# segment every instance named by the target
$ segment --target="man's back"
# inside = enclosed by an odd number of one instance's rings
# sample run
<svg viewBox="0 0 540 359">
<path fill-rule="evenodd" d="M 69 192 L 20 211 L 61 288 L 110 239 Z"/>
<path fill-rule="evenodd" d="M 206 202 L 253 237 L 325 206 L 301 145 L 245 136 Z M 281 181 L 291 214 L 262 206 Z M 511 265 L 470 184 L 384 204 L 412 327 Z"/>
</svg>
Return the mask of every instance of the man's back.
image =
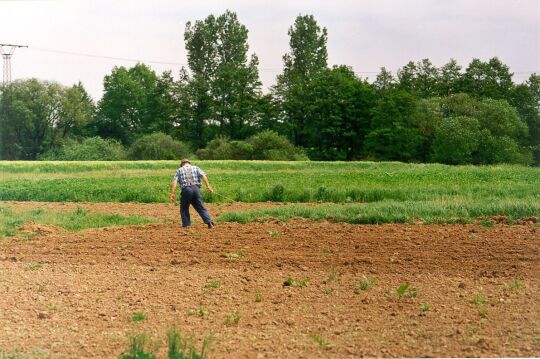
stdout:
<svg viewBox="0 0 540 359">
<path fill-rule="evenodd" d="M 178 182 L 182 188 L 190 186 L 196 186 L 201 187 L 202 183 L 201 182 L 201 177 L 205 176 L 205 174 L 199 167 L 190 165 L 191 164 L 186 164 L 177 170 L 175 175 L 174 180 Z"/>
</svg>

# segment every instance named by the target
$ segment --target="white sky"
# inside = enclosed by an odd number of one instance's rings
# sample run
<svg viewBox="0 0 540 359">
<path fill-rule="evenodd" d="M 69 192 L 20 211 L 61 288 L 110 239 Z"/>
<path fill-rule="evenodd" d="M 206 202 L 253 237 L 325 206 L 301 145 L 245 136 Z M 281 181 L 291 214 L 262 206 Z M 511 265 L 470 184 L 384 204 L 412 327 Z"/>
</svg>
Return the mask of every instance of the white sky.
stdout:
<svg viewBox="0 0 540 359">
<path fill-rule="evenodd" d="M 453 57 L 464 67 L 475 57 L 485 60 L 496 55 L 515 72 L 514 81 L 521 82 L 527 78 L 531 71 L 540 73 L 540 0 L 272 0 L 152 0 L 0 0 L 0 42 L 30 45 L 28 49 L 18 49 L 12 59 L 12 79 L 36 77 L 45 80 L 54 80 L 68 86 L 81 80 L 96 101 L 101 97 L 103 77 L 116 65 L 133 66 L 135 62 L 109 59 L 93 58 L 47 52 L 39 49 L 58 50 L 99 55 L 186 64 L 183 36 L 186 22 L 203 19 L 210 14 L 218 15 L 228 9 L 236 12 L 249 31 L 250 50 L 258 55 L 260 62 L 260 76 L 265 90 L 274 83 L 276 75 L 281 72 L 282 56 L 288 49 L 288 29 L 298 14 L 313 14 L 320 25 L 328 29 L 329 64 L 345 64 L 353 67 L 359 76 L 373 78 L 382 65 L 394 72 L 410 60 L 420 60 L 427 57 L 439 67 Z M 158 73 L 168 69 L 176 73 L 181 65 L 149 64 Z"/>
</svg>

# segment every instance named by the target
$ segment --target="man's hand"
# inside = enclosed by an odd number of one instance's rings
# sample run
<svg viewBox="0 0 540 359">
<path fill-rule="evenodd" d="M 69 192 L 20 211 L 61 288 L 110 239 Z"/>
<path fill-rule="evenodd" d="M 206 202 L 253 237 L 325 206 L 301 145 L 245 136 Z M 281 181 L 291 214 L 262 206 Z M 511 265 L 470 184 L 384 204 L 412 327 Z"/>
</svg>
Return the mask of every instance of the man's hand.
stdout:
<svg viewBox="0 0 540 359">
<path fill-rule="evenodd" d="M 174 202 L 176 198 L 176 194 L 175 193 L 171 193 L 170 196 L 171 203 L 172 202 Z"/>
<path fill-rule="evenodd" d="M 205 185 L 209 192 L 213 192 L 213 189 L 209 182 L 207 177 L 206 176 L 202 176 L 202 179 Z"/>
</svg>

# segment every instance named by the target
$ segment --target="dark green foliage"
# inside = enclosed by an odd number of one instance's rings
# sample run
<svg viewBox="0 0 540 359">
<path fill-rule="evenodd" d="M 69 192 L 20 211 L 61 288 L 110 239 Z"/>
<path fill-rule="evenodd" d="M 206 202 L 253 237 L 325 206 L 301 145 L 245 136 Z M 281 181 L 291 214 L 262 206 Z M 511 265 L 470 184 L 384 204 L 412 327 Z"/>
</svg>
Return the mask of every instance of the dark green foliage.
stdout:
<svg viewBox="0 0 540 359">
<path fill-rule="evenodd" d="M 184 77 L 184 85 L 190 89 L 189 94 L 190 101 L 185 103 L 186 107 L 184 122 L 195 122 L 195 131 L 199 136 L 204 134 L 205 121 L 209 119 L 213 120 L 213 124 L 208 126 L 213 127 L 216 134 L 234 139 L 244 138 L 251 133 L 251 120 L 255 113 L 257 99 L 260 94 L 260 83 L 258 75 L 258 57 L 253 53 L 248 60 L 248 29 L 239 22 L 236 13 L 228 11 L 217 17 L 211 15 L 194 23 L 188 22 L 186 26 L 184 37 L 188 54 L 188 65 L 193 75 Z"/>
<path fill-rule="evenodd" d="M 307 158 L 301 149 L 297 148 L 293 145 L 284 137 L 271 130 L 266 130 L 250 137 L 245 141 L 253 146 L 253 159 L 260 160 L 306 160 Z"/>
<path fill-rule="evenodd" d="M 98 134 L 103 137 L 109 137 L 117 140 L 126 145 L 131 144 L 139 133 L 144 133 L 146 128 L 150 127 L 154 119 L 150 113 L 156 110 L 151 108 L 153 95 L 155 94 L 158 78 L 154 71 L 144 64 L 138 64 L 128 70 L 122 66 L 114 68 L 110 75 L 105 76 L 104 83 L 104 94 L 98 105 L 97 117 L 94 125 Z"/>
<path fill-rule="evenodd" d="M 305 146 L 305 140 L 304 126 L 307 120 L 305 109 L 310 103 L 312 99 L 306 96 L 306 86 L 318 73 L 327 68 L 327 32 L 325 27 L 321 29 L 312 15 L 299 15 L 295 20 L 294 25 L 288 30 L 290 51 L 283 56 L 284 68 L 282 74 L 278 75 L 274 93 L 280 102 L 284 113 L 284 121 L 286 125 L 286 130 L 292 139 L 294 144 L 298 146 Z"/>
<path fill-rule="evenodd" d="M 432 161 L 451 164 L 464 164 L 472 162 L 473 158 L 473 153 L 477 150 L 480 139 L 482 135 L 490 135 L 481 131 L 479 122 L 476 118 L 461 116 L 449 118 L 443 121 L 436 127 L 433 145 Z"/>
<path fill-rule="evenodd" d="M 305 160 L 307 159 L 302 150 L 294 146 L 284 137 L 271 130 L 266 130 L 250 137 L 244 141 L 229 141 L 227 138 L 219 137 L 209 142 L 207 148 L 197 151 L 197 156 L 202 159 L 209 159 L 216 160 L 220 159 L 237 160 Z"/>
<path fill-rule="evenodd" d="M 173 139 L 172 137 L 161 132 L 158 132 L 147 135 L 145 135 L 137 139 L 129 148 L 128 158 L 134 160 L 170 160 L 190 157 L 191 151 L 189 147 L 184 143 Z"/>
<path fill-rule="evenodd" d="M 424 138 L 419 130 L 414 128 L 409 128 L 398 125 L 392 127 L 377 129 L 371 132 L 365 139 L 365 152 L 369 158 L 380 160 L 392 160 L 408 162 L 409 161 L 419 161 L 422 155 L 421 150 L 424 143 Z"/>
<path fill-rule="evenodd" d="M 439 76 L 439 69 L 433 66 L 429 59 L 423 59 L 422 61 L 415 63 L 411 61 L 397 72 L 398 81 L 398 86 L 399 88 L 412 94 L 418 97 L 425 98 L 435 96 L 439 94 L 438 90 Z"/>
<path fill-rule="evenodd" d="M 317 160 L 348 160 L 362 158 L 363 141 L 369 128 L 371 120 L 371 111 L 375 102 L 375 97 L 373 87 L 367 83 L 357 78 L 352 70 L 344 66 L 323 70 L 306 86 L 306 97 L 311 99 L 305 110 L 306 118 L 304 130 L 306 145 L 309 149 L 310 158 Z"/>
<path fill-rule="evenodd" d="M 463 92 L 463 79 L 462 68 L 455 59 L 451 59 L 450 61 L 439 69 L 439 77 L 437 83 L 437 91 L 438 96 L 447 96 Z"/>
<path fill-rule="evenodd" d="M 401 89 L 392 89 L 385 92 L 383 96 L 378 100 L 376 105 L 373 110 L 373 116 L 371 125 L 372 131 L 365 137 L 364 148 L 366 157 L 380 160 L 418 161 L 422 160 L 424 143 L 425 139 L 420 129 L 413 126 L 413 116 L 415 115 L 417 103 L 415 97 L 409 93 Z"/>
<path fill-rule="evenodd" d="M 474 58 L 465 71 L 463 78 L 463 91 L 477 97 L 484 97 L 496 99 L 508 99 L 510 91 L 513 85 L 512 76 L 507 65 L 503 64 L 497 57 L 495 57 L 484 63 L 478 59 Z"/>
<path fill-rule="evenodd" d="M 230 160 L 249 160 L 253 159 L 254 153 L 253 145 L 245 141 L 230 141 L 224 137 L 219 137 L 209 142 L 207 148 L 197 151 L 197 156 L 201 159 L 210 159 L 221 160 L 225 159 Z"/>
<path fill-rule="evenodd" d="M 93 103 L 80 83 L 68 89 L 57 83 L 31 79 L 16 81 L 7 86 L 0 89 L 0 159 L 36 159 L 39 154 L 53 147 L 67 136 L 71 134 L 81 134 L 84 128 L 89 122 L 93 112 Z"/>
<path fill-rule="evenodd" d="M 391 72 L 384 67 L 382 67 L 380 72 L 377 76 L 373 84 L 374 88 L 376 89 L 376 93 L 381 97 L 389 90 L 396 86 L 396 80 Z"/>
<path fill-rule="evenodd" d="M 155 86 L 152 91 L 148 100 L 148 113 L 147 120 L 142 125 L 142 132 L 146 133 L 161 132 L 168 134 L 173 133 L 175 129 L 175 119 L 180 115 L 179 106 L 181 95 L 178 84 L 174 79 L 170 71 L 166 71 L 158 78 Z"/>
<path fill-rule="evenodd" d="M 532 74 L 529 78 L 526 83 L 515 86 L 512 91 L 510 102 L 516 109 L 521 119 L 525 121 L 529 130 L 529 137 L 525 144 L 530 146 L 533 153 L 534 163 L 536 166 L 540 165 L 540 76 L 536 74 Z"/>
<path fill-rule="evenodd" d="M 118 142 L 112 139 L 104 139 L 100 137 L 91 137 L 83 139 L 81 142 L 73 139 L 68 139 L 60 146 L 45 153 L 38 158 L 41 160 L 51 160 L 74 161 L 114 161 L 126 159 L 126 152 L 123 146 Z"/>
<path fill-rule="evenodd" d="M 483 99 L 479 100 L 465 94 L 460 94 L 439 99 L 432 99 L 428 102 L 422 102 L 421 114 L 417 118 L 417 124 L 432 142 L 431 147 L 431 160 L 451 164 L 457 164 L 474 163 L 479 164 L 502 163 L 513 163 L 530 164 L 532 160 L 531 150 L 522 144 L 526 144 L 529 137 L 527 125 L 519 117 L 515 109 L 504 100 Z"/>
</svg>

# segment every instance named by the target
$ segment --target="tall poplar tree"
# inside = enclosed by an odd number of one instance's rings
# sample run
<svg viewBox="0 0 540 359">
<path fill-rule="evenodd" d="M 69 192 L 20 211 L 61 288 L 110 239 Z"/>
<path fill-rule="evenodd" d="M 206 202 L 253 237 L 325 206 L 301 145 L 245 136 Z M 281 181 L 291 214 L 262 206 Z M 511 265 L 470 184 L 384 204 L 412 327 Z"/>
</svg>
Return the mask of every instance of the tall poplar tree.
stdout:
<svg viewBox="0 0 540 359">
<path fill-rule="evenodd" d="M 305 146 L 305 139 L 304 126 L 307 120 L 304 108 L 313 100 L 306 97 L 306 89 L 309 82 L 318 74 L 327 67 L 327 29 L 319 27 L 313 15 L 299 15 L 288 32 L 290 39 L 290 51 L 283 56 L 284 68 L 282 74 L 278 75 L 277 84 L 274 89 L 275 96 L 281 101 L 285 115 L 285 120 L 291 137 L 296 145 Z"/>
<path fill-rule="evenodd" d="M 191 102 L 193 121 L 199 124 L 193 127 L 198 128 L 199 136 L 204 126 L 216 127 L 217 134 L 228 136 L 234 139 L 243 138 L 251 134 L 252 121 L 260 91 L 261 84 L 258 73 L 258 57 L 254 54 L 248 57 L 248 30 L 238 19 L 234 12 L 228 11 L 217 17 L 210 15 L 206 19 L 197 21 L 193 24 L 187 23 L 184 37 L 188 54 L 188 64 L 191 74 L 187 79 L 191 87 L 191 93 L 194 97 Z"/>
</svg>

